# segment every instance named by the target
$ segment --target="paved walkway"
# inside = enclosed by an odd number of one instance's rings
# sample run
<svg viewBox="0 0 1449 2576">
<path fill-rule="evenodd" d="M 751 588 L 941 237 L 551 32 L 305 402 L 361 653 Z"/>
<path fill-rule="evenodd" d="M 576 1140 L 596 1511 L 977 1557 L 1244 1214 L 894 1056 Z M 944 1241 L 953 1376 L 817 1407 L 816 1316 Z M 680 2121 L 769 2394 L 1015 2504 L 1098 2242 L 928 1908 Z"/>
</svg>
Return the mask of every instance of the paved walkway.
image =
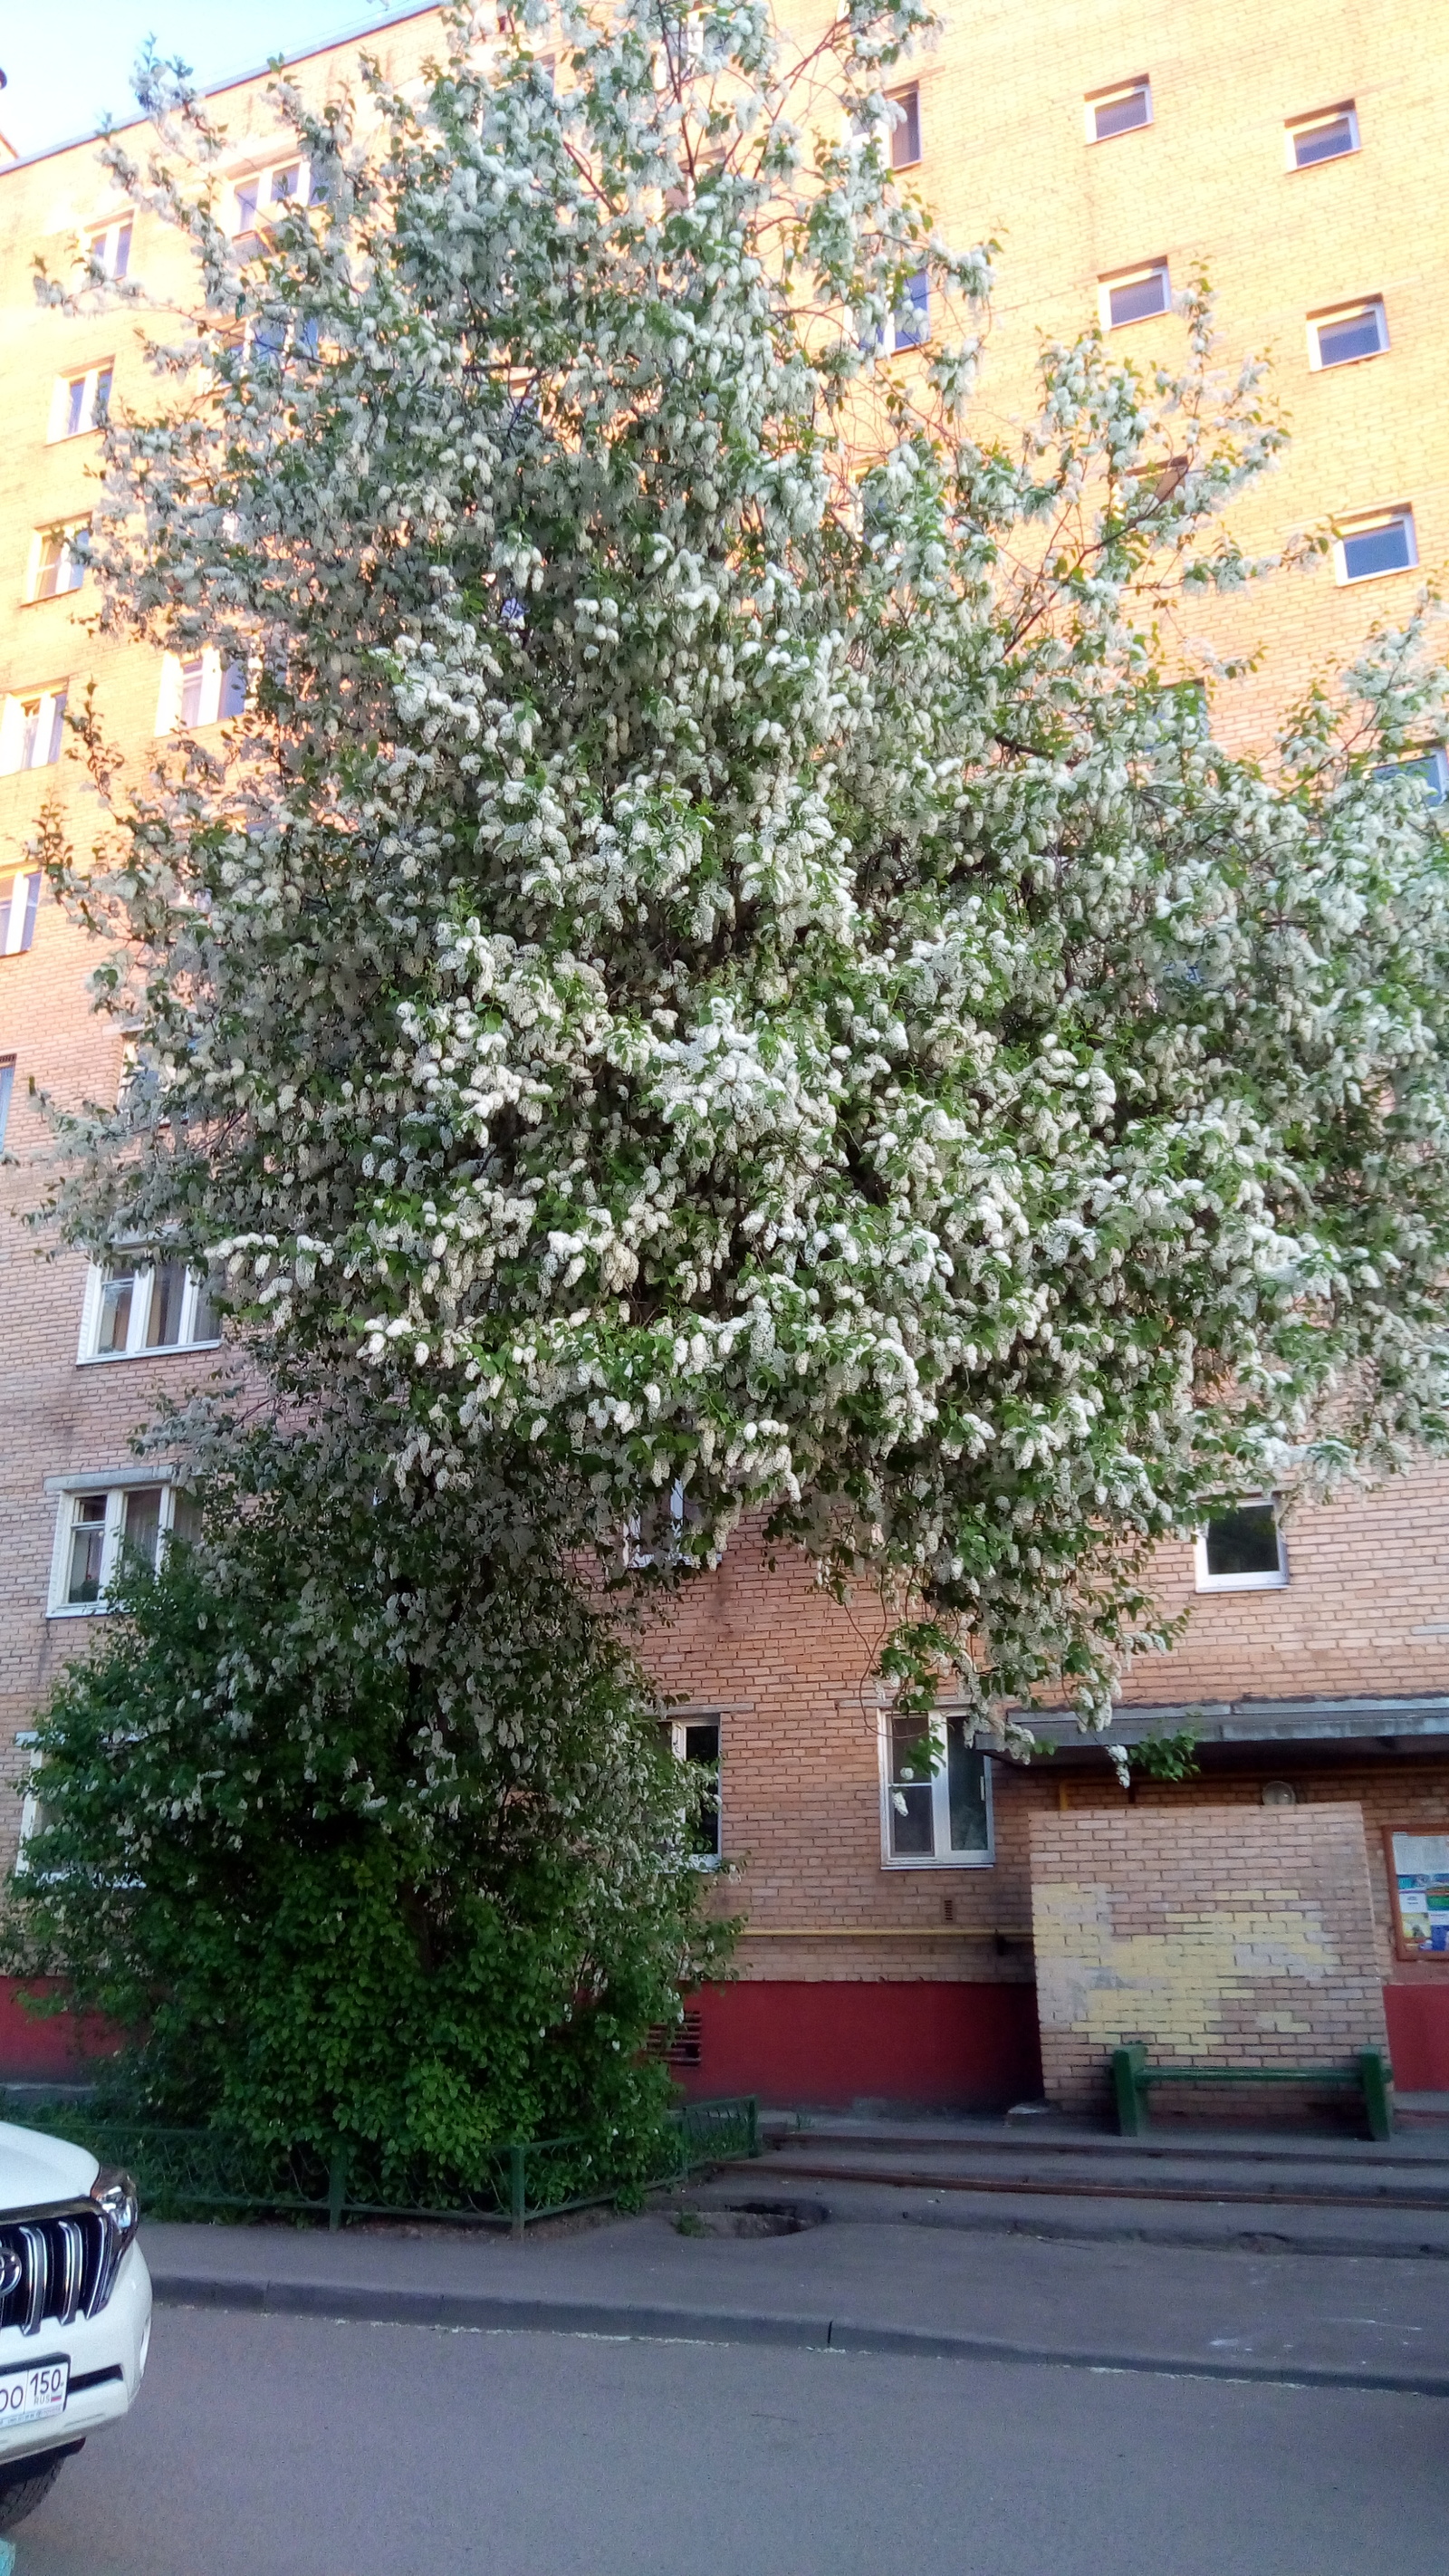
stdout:
<svg viewBox="0 0 1449 2576">
<path fill-rule="evenodd" d="M 1269 2211 L 1272 2251 L 1245 2249 L 1233 2236 L 1170 2247 L 1102 2231 L 1094 2241 L 1055 2241 L 1044 2230 L 962 2228 L 954 2196 L 871 2185 L 791 2186 L 756 2165 L 718 2176 L 668 2208 L 514 2242 L 494 2235 L 367 2225 L 330 2235 L 292 2228 L 147 2225 L 142 2233 L 159 2300 L 179 2305 L 499 2331 L 786 2346 L 1342 2386 L 1449 2395 L 1449 2305 L 1442 2259 L 1407 2260 L 1407 2242 L 1387 2257 L 1372 2247 L 1389 2220 L 1365 2212 L 1362 2250 L 1304 2250 L 1282 2234 L 1290 2213 Z M 828 2220 L 800 2233 L 754 2240 L 679 2233 L 676 2217 L 733 2202 L 794 2199 L 828 2208 Z M 1300 2225 L 1325 2213 L 1296 2211 Z"/>
</svg>

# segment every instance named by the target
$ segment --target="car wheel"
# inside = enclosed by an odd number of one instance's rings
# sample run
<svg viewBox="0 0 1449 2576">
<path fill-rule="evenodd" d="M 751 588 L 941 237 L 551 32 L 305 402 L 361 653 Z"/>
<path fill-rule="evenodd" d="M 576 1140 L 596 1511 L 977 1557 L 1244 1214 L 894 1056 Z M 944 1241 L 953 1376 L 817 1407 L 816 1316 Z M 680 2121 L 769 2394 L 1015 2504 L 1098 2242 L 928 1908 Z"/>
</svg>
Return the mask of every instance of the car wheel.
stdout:
<svg viewBox="0 0 1449 2576">
<path fill-rule="evenodd" d="M 0 2533 L 8 2532 L 29 2516 L 42 2502 L 52 2489 L 64 2460 L 82 2446 L 77 2443 L 53 2452 L 0 2465 Z"/>
</svg>

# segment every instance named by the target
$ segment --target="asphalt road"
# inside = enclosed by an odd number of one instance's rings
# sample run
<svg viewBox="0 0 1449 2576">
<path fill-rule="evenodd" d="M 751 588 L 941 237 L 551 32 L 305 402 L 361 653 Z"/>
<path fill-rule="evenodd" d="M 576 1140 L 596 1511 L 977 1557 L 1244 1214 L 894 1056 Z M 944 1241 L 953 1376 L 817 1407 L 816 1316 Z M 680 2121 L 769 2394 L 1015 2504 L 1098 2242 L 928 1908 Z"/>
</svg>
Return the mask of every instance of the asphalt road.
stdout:
<svg viewBox="0 0 1449 2576">
<path fill-rule="evenodd" d="M 1402 2576 L 1443 2576 L 1449 2555 L 1449 2400 L 1034 2366 L 900 2360 L 859 2354 L 501 2334 L 167 2308 L 158 2312 L 146 2388 L 133 2416 L 68 2463 L 50 2500 L 18 2534 L 17 2576 L 930 2576 L 1355 2576 L 1379 2564 Z"/>
</svg>

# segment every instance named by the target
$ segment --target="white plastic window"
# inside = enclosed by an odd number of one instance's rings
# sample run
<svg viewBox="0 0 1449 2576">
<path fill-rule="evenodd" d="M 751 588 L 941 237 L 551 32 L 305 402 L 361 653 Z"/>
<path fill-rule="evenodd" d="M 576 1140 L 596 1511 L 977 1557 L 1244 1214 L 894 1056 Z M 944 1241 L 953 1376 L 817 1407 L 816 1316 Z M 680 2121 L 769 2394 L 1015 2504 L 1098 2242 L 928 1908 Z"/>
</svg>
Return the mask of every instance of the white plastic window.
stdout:
<svg viewBox="0 0 1449 2576">
<path fill-rule="evenodd" d="M 18 872 L 0 881 L 0 958 L 25 953 L 32 946 L 40 898 L 41 873 L 37 868 Z"/>
<path fill-rule="evenodd" d="M 1171 305 L 1171 287 L 1168 260 L 1158 259 L 1128 270 L 1113 273 L 1098 280 L 1101 323 L 1104 329 L 1117 329 L 1167 312 Z"/>
<path fill-rule="evenodd" d="M 232 185 L 231 231 L 237 236 L 245 236 L 279 220 L 290 206 L 305 206 L 315 201 L 310 162 L 294 153 L 267 166 L 235 176 Z"/>
<path fill-rule="evenodd" d="M 921 270 L 908 277 L 902 289 L 900 302 L 885 329 L 882 344 L 886 352 L 907 350 L 925 344 L 930 336 L 930 293 L 928 272 Z"/>
<path fill-rule="evenodd" d="M 78 590 L 84 583 L 86 571 L 86 544 L 90 530 L 89 517 L 37 530 L 32 541 L 27 594 L 31 601 L 44 600 Z"/>
<path fill-rule="evenodd" d="M 1352 101 L 1288 120 L 1285 130 L 1286 158 L 1288 169 L 1305 169 L 1358 151 L 1360 142 L 1357 115 Z"/>
<path fill-rule="evenodd" d="M 1201 1592 L 1284 1588 L 1289 1580 L 1287 1551 L 1275 1504 L 1270 1496 L 1251 1496 L 1211 1516 L 1198 1534 L 1195 1544 L 1196 1589 Z"/>
<path fill-rule="evenodd" d="M 172 1350 L 211 1346 L 220 1340 L 220 1324 L 203 1278 L 188 1270 L 184 1262 L 174 1260 L 154 1265 L 92 1264 L 85 1291 L 78 1358 L 81 1363 L 152 1355 Z"/>
<path fill-rule="evenodd" d="M 79 373 L 58 377 L 53 390 L 48 437 L 53 443 L 85 434 L 101 426 L 106 417 L 113 380 L 112 362 L 108 359 Z"/>
<path fill-rule="evenodd" d="M 1085 101 L 1087 138 L 1089 142 L 1103 142 L 1152 123 L 1153 115 L 1150 79 L 1143 75 L 1123 83 L 1089 93 Z"/>
<path fill-rule="evenodd" d="M 1413 512 L 1407 505 L 1339 520 L 1334 548 L 1337 579 L 1342 586 L 1414 569 L 1418 562 Z"/>
<path fill-rule="evenodd" d="M 969 1742 L 964 1717 L 949 1711 L 926 1720 L 892 1713 L 883 1716 L 880 1731 L 882 1862 L 886 1868 L 977 1867 L 993 1865 L 994 1849 L 990 1774 L 987 1759 Z"/>
<path fill-rule="evenodd" d="M 1309 317 L 1308 330 L 1310 365 L 1314 371 L 1325 371 L 1386 353 L 1390 346 L 1385 306 L 1381 297 L 1371 297 L 1322 311 Z"/>
<path fill-rule="evenodd" d="M 922 157 L 920 96 L 919 85 L 888 93 L 898 113 L 890 138 L 892 167 L 899 170 L 917 165 Z"/>
<path fill-rule="evenodd" d="M 155 1567 L 170 1536 L 192 1538 L 198 1529 L 194 1504 L 169 1481 L 138 1478 L 106 1484 L 88 1484 L 63 1492 L 60 1497 L 48 1611 L 51 1618 L 104 1614 L 126 1550 Z"/>
<path fill-rule="evenodd" d="M 232 720 L 244 711 L 246 696 L 246 672 L 239 664 L 223 664 L 219 654 L 210 647 L 186 656 L 165 655 L 156 722 L 157 735 L 193 730 L 216 722 Z"/>
<path fill-rule="evenodd" d="M 50 766 L 59 760 L 64 738 L 64 719 L 67 695 L 65 684 L 56 684 L 29 694 L 8 695 L 0 704 L 0 775 Z"/>
<path fill-rule="evenodd" d="M 88 244 L 91 259 L 98 264 L 104 277 L 114 282 L 122 281 L 128 273 L 132 243 L 132 218 L 127 214 L 90 233 Z"/>
<path fill-rule="evenodd" d="M 0 1058 L 0 1152 L 4 1149 L 13 1092 L 16 1063 L 14 1056 Z"/>
<path fill-rule="evenodd" d="M 1426 751 L 1376 766 L 1372 775 L 1381 780 L 1401 779 L 1420 790 L 1425 804 L 1432 808 L 1442 807 L 1449 799 L 1449 759 L 1443 746 L 1433 746 Z"/>
<path fill-rule="evenodd" d="M 717 1868 L 722 1854 L 722 1828 L 720 1786 L 721 1730 L 719 1716 L 686 1716 L 669 1721 L 667 1731 L 675 1758 L 697 1768 L 701 1776 L 701 1795 L 693 1822 L 690 1858 L 697 1867 Z"/>
</svg>

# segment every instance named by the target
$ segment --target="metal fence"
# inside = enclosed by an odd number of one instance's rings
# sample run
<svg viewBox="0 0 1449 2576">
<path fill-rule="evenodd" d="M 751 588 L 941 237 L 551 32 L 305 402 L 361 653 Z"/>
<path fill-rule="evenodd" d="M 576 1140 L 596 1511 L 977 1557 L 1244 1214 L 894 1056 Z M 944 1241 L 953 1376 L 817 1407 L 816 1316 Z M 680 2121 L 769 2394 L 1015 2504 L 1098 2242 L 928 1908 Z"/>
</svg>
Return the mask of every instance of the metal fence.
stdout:
<svg viewBox="0 0 1449 2576">
<path fill-rule="evenodd" d="M 92 2152 L 103 2165 L 122 2166 L 135 2177 L 145 2210 L 153 2217 L 262 2214 L 322 2220 L 335 2230 L 349 2217 L 431 2219 L 509 2229 L 518 2237 L 536 2220 L 615 2201 L 622 2195 L 685 2177 L 702 2166 L 738 2161 L 759 2153 L 758 2107 L 755 2096 L 683 2103 L 670 2113 L 656 2156 L 629 2173 L 611 2170 L 605 2153 L 583 2137 L 506 2141 L 489 2151 L 474 2183 L 440 2186 L 434 2173 L 391 2167 L 375 2152 L 339 2144 L 327 2157 L 309 2148 L 259 2148 L 221 2131 L 119 2122 L 91 2117 L 73 2102 L 0 2104 L 6 2120 L 61 2135 Z"/>
</svg>

